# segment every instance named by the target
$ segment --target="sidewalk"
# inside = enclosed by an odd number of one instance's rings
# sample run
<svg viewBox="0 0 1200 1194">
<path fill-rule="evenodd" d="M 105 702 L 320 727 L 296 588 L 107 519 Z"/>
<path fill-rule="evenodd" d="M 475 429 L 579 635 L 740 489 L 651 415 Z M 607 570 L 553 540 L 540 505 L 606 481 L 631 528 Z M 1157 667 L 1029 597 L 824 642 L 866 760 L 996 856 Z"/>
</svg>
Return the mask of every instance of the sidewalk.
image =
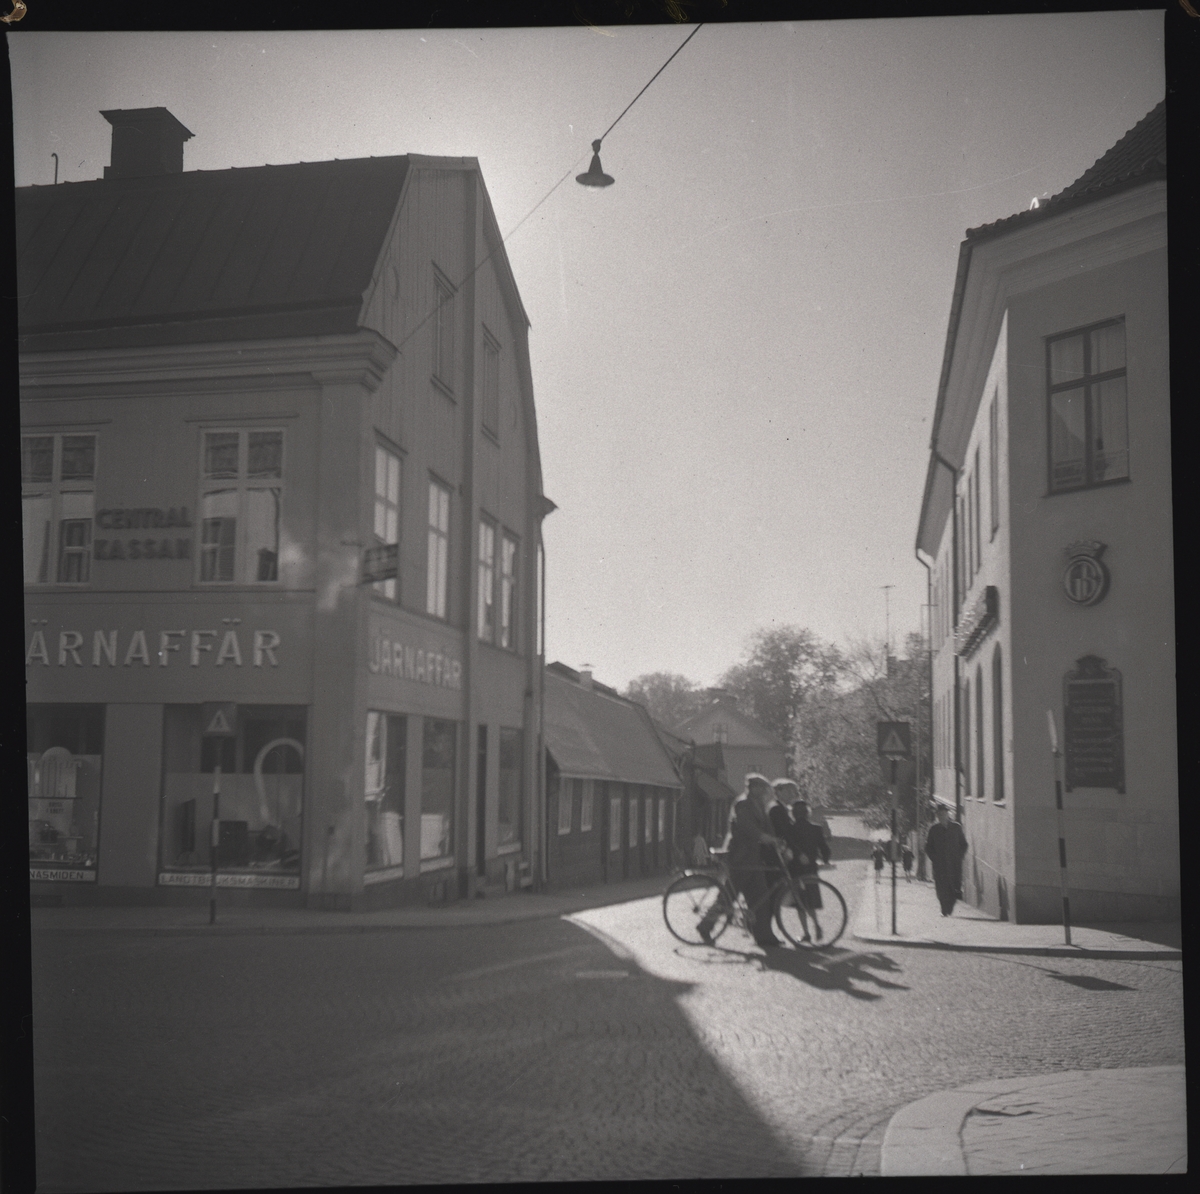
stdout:
<svg viewBox="0 0 1200 1194">
<path fill-rule="evenodd" d="M 1051 956 L 1181 958 L 1181 926 L 1177 923 L 1150 922 L 1141 924 L 1071 926 L 1071 946 L 1066 945 L 1062 925 L 1021 925 L 999 920 L 961 900 L 950 917 L 942 917 L 931 882 L 898 878 L 896 908 L 897 935 L 892 934 L 891 876 L 888 869 L 876 884 L 872 868 L 866 868 L 865 885 L 852 929 L 856 940 L 891 945 Z"/>
<path fill-rule="evenodd" d="M 1062 1074 L 980 1082 L 925 1097 L 900 1110 L 888 1124 L 881 1150 L 881 1176 L 955 1176 L 1059 1174 L 1181 1174 L 1187 1171 L 1185 1067 L 1173 1066 L 1067 1072 Z"/>
<path fill-rule="evenodd" d="M 578 911 L 661 894 L 670 877 L 657 876 L 536 895 L 521 891 L 478 899 L 466 899 L 445 905 L 400 907 L 366 912 L 345 912 L 279 907 L 223 906 L 218 895 L 217 923 L 209 926 L 209 905 L 92 907 L 31 908 L 31 933 L 35 937 L 41 934 L 75 934 L 120 933 L 140 935 L 307 934 L 456 928 L 485 925 L 501 925 L 545 918 L 555 918 Z"/>
</svg>

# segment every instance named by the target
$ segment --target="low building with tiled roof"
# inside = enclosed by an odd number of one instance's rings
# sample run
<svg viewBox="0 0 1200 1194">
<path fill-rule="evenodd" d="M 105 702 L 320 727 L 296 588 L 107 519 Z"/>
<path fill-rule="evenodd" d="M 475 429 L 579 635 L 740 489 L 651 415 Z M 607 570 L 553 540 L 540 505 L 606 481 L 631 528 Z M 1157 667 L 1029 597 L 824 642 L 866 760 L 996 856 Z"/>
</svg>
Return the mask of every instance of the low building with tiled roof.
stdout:
<svg viewBox="0 0 1200 1194">
<path fill-rule="evenodd" d="M 1160 103 L 1073 183 L 1022 212 L 969 231 L 961 244 L 915 546 L 929 574 L 933 659 L 934 795 L 959 815 L 970 845 L 963 888 L 969 901 L 1018 922 L 1087 921 L 1152 919 L 1179 915 L 1179 857 L 1167 300 L 1166 109 Z"/>
</svg>

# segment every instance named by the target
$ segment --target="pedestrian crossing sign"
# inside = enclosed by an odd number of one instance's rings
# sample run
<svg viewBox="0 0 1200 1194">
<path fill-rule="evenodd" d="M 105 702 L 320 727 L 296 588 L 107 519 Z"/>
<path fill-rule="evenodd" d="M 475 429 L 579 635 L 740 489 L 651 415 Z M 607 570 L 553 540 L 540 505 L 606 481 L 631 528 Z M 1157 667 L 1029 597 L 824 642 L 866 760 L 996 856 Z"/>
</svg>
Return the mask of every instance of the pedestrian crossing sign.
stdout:
<svg viewBox="0 0 1200 1194">
<path fill-rule="evenodd" d="M 236 737 L 236 726 L 236 702 L 220 702 L 218 703 L 205 703 L 202 708 L 203 735 L 208 736 Z"/>
<path fill-rule="evenodd" d="M 879 721 L 877 725 L 877 746 L 878 754 L 888 759 L 903 760 L 911 757 L 910 723 L 905 722 Z"/>
</svg>

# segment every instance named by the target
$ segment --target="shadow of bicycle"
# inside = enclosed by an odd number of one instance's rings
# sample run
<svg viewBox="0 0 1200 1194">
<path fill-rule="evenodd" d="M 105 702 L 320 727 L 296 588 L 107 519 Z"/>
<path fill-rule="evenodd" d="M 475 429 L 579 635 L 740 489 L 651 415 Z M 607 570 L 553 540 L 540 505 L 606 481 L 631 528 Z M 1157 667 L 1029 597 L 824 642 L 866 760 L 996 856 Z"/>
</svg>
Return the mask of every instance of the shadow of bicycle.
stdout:
<svg viewBox="0 0 1200 1194">
<path fill-rule="evenodd" d="M 719 942 L 707 949 L 706 964 L 736 964 L 755 965 L 759 970 L 784 973 L 817 990 L 840 991 L 853 998 L 866 1001 L 880 1000 L 887 990 L 909 990 L 908 985 L 886 978 L 886 974 L 898 975 L 902 968 L 889 955 L 876 951 L 860 951 L 835 947 L 822 951 L 785 948 L 764 951 Z"/>
</svg>

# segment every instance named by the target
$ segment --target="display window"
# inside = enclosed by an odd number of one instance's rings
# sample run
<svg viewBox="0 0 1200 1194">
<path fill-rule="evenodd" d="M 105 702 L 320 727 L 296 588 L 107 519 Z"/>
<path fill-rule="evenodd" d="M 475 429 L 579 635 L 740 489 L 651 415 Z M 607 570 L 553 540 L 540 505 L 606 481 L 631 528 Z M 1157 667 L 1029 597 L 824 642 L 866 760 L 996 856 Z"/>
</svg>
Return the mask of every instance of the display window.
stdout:
<svg viewBox="0 0 1200 1194">
<path fill-rule="evenodd" d="M 420 860 L 450 859 L 453 851 L 453 821 L 457 725 L 453 721 L 425 718 L 423 724 L 422 749 L 421 832 Z"/>
<path fill-rule="evenodd" d="M 367 870 L 402 865 L 406 759 L 407 718 L 369 710 L 367 717 L 364 801 L 366 813 L 366 854 L 365 863 Z"/>
<path fill-rule="evenodd" d="M 522 836 L 521 797 L 522 788 L 523 732 L 518 728 L 500 728 L 499 768 L 498 832 L 497 839 L 498 847 L 519 844 Z M 569 813 L 566 831 L 570 829 Z"/>
<path fill-rule="evenodd" d="M 27 705 L 27 779 L 30 880 L 96 882 L 104 726 L 104 705 Z"/>
<path fill-rule="evenodd" d="M 299 885 L 307 710 L 302 706 L 238 706 L 229 724 L 230 735 L 207 735 L 204 705 L 168 705 L 164 707 L 164 774 L 160 840 L 161 858 L 160 885 L 206 885 L 210 880 L 212 861 L 211 834 L 214 806 L 214 788 L 219 785 L 217 860 L 220 886 L 296 889 Z"/>
</svg>

